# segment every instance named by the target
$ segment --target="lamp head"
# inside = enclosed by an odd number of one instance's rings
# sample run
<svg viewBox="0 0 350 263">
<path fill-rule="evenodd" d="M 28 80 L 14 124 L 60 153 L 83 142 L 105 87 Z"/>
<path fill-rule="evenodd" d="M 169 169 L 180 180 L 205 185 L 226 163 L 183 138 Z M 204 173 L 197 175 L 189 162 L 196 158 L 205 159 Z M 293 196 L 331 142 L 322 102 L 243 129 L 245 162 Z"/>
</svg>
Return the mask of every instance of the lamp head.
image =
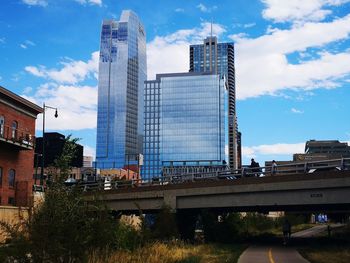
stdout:
<svg viewBox="0 0 350 263">
<path fill-rule="evenodd" d="M 56 108 L 55 115 L 54 115 L 56 119 L 58 116 L 58 112 Z"/>
</svg>

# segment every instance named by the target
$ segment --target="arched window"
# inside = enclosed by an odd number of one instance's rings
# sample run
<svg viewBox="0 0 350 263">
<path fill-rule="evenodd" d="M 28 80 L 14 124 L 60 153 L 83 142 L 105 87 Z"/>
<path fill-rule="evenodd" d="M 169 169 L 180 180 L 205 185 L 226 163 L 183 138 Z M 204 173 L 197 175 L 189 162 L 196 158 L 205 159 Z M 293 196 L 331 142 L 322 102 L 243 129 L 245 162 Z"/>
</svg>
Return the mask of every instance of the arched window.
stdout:
<svg viewBox="0 0 350 263">
<path fill-rule="evenodd" d="M 10 169 L 8 175 L 8 181 L 9 187 L 15 187 L 15 171 L 14 169 Z"/>
<path fill-rule="evenodd" d="M 4 130 L 5 120 L 4 116 L 0 116 L 0 137 L 4 137 Z"/>
<path fill-rule="evenodd" d="M 13 121 L 12 126 L 12 139 L 17 139 L 17 135 L 18 123 L 17 121 Z"/>
</svg>

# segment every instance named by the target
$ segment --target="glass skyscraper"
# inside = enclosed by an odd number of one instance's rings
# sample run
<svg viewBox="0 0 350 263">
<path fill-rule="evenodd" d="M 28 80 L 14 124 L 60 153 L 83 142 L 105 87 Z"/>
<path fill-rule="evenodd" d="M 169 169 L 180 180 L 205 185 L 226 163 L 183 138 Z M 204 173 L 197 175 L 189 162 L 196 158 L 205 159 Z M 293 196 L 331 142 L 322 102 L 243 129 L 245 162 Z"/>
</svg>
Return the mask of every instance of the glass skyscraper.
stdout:
<svg viewBox="0 0 350 263">
<path fill-rule="evenodd" d="M 136 14 L 128 10 L 122 12 L 121 16 L 119 21 L 109 20 L 103 21 L 101 36 L 99 66 L 98 93 L 97 133 L 96 152 L 96 168 L 121 168 L 127 164 L 135 162 L 138 154 L 142 153 L 143 137 L 143 92 L 147 69 L 146 60 L 146 40 L 145 31 L 143 26 Z"/>
<path fill-rule="evenodd" d="M 161 172 L 164 167 L 184 167 L 182 168 L 212 166 L 225 164 L 225 133 L 224 106 L 225 80 L 218 75 L 209 73 L 176 73 L 172 74 L 158 74 L 155 80 L 145 82 L 145 123 L 144 152 L 144 165 L 142 169 L 142 178 L 147 179 L 160 176 Z"/>
<path fill-rule="evenodd" d="M 215 74 L 220 74 L 220 76 L 225 76 L 227 80 L 228 90 L 228 115 L 227 113 L 228 121 L 228 142 L 229 164 L 232 170 L 241 166 L 240 154 L 237 150 L 238 133 L 236 113 L 236 101 L 235 78 L 234 51 L 234 43 L 217 43 L 217 37 L 209 37 L 205 39 L 203 44 L 193 45 L 190 46 L 190 72 L 211 72 Z"/>
</svg>

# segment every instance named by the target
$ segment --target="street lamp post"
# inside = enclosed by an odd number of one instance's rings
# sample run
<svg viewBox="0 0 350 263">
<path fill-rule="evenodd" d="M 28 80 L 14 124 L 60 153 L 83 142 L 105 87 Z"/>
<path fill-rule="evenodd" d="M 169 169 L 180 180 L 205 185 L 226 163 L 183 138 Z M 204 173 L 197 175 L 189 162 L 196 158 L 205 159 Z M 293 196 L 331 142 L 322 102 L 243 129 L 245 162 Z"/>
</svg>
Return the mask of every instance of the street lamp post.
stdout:
<svg viewBox="0 0 350 263">
<path fill-rule="evenodd" d="M 42 148 L 42 157 L 41 170 L 40 181 L 40 185 L 43 185 L 44 176 L 45 158 L 45 110 L 48 109 L 53 109 L 55 110 L 55 114 L 54 117 L 56 118 L 58 117 L 58 113 L 57 108 L 45 105 L 45 103 L 43 103 L 43 131 Z"/>
<path fill-rule="evenodd" d="M 36 185 L 37 181 L 38 173 L 39 159 L 39 157 L 42 157 L 42 154 L 36 153 L 34 153 L 34 156 L 36 156 L 36 166 L 35 164 L 36 168 L 35 175 L 35 180 L 34 185 Z"/>
</svg>

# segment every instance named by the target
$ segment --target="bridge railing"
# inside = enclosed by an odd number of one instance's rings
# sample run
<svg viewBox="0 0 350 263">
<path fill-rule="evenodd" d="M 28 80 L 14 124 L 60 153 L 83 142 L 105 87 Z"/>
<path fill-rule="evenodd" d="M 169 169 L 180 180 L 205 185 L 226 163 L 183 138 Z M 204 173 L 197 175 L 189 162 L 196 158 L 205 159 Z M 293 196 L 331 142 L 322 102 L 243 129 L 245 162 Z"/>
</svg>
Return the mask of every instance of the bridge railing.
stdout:
<svg viewBox="0 0 350 263">
<path fill-rule="evenodd" d="M 241 171 L 233 170 L 233 173 L 237 173 L 238 176 L 244 177 L 266 175 L 264 176 L 275 175 L 300 174 L 311 173 L 315 171 L 326 170 L 350 170 L 350 158 L 340 158 L 342 159 L 337 159 L 323 160 L 307 162 L 293 162 L 286 164 L 280 164 L 273 168 L 272 170 L 272 166 L 258 167 L 244 167 Z"/>
<path fill-rule="evenodd" d="M 274 169 L 274 173 L 272 175 L 272 166 L 256 167 L 245 167 L 241 169 L 235 169 L 213 172 L 191 173 L 187 173 L 158 177 L 151 180 L 136 179 L 128 180 L 124 180 L 98 181 L 94 183 L 82 183 L 78 185 L 85 191 L 96 190 L 108 190 L 159 185 L 180 184 L 180 183 L 201 181 L 216 180 L 233 180 L 244 177 L 253 177 L 298 174 L 306 174 L 324 170 L 332 170 L 336 171 L 341 170 L 350 170 L 350 158 L 344 158 L 340 159 L 324 160 L 308 162 L 301 162 L 277 165 Z"/>
</svg>

